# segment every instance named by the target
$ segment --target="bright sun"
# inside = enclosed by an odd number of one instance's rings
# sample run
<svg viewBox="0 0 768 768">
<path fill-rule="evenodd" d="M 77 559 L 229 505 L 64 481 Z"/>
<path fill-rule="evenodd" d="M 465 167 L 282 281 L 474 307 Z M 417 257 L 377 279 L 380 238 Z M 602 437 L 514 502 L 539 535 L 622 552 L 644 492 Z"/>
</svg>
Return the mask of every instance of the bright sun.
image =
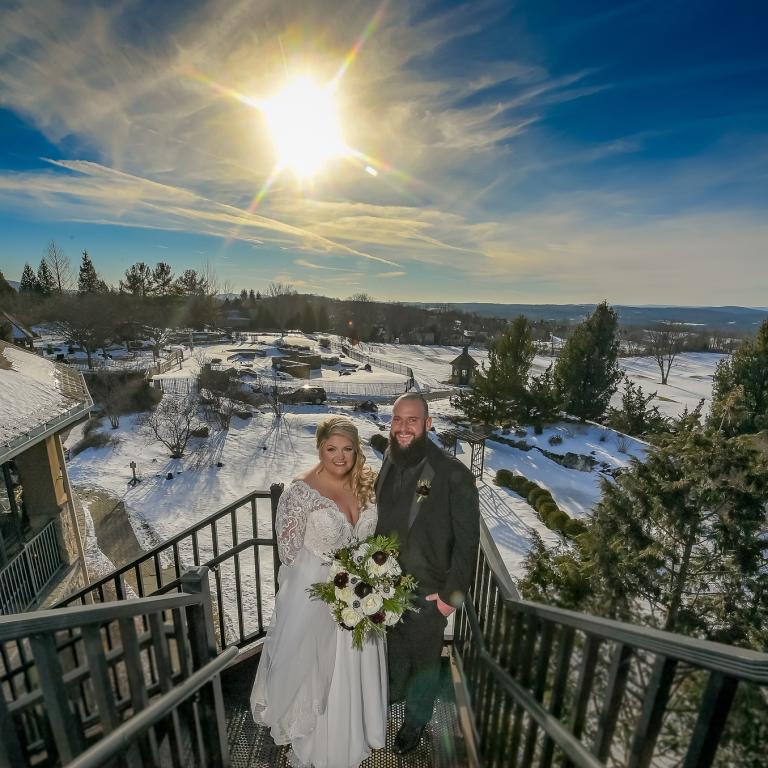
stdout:
<svg viewBox="0 0 768 768">
<path fill-rule="evenodd" d="M 334 100 L 331 88 L 319 86 L 310 79 L 303 77 L 289 82 L 277 95 L 262 104 L 261 108 L 270 127 L 278 155 L 279 168 L 289 168 L 300 178 L 310 178 L 329 160 L 344 153 L 345 149 Z"/>
</svg>

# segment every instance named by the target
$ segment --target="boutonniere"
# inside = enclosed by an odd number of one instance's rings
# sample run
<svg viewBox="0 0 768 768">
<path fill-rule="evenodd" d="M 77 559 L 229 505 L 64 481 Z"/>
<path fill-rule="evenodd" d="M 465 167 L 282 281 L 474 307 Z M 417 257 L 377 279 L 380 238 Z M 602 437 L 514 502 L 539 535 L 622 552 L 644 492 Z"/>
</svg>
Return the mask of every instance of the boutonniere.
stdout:
<svg viewBox="0 0 768 768">
<path fill-rule="evenodd" d="M 417 503 L 421 503 L 429 495 L 431 488 L 431 480 L 425 479 L 420 479 L 417 484 L 416 492 L 417 498 Z"/>
</svg>

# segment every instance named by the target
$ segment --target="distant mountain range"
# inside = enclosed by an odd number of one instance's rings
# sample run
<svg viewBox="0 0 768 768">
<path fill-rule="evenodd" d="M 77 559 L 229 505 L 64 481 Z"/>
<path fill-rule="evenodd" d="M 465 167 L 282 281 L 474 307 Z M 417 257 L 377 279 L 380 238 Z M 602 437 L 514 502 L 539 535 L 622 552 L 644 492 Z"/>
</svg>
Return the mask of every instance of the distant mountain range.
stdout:
<svg viewBox="0 0 768 768">
<path fill-rule="evenodd" d="M 724 330 L 755 331 L 768 316 L 768 308 L 754 308 L 734 306 L 714 307 L 644 306 L 630 306 L 614 305 L 622 324 L 628 326 L 641 326 L 646 327 L 662 322 L 678 323 L 695 327 Z M 566 323 L 578 323 L 594 310 L 596 304 L 516 304 L 472 303 L 450 303 L 457 310 L 489 317 L 510 318 L 523 314 L 532 320 L 550 320 Z M 419 306 L 430 307 L 426 302 Z"/>
</svg>

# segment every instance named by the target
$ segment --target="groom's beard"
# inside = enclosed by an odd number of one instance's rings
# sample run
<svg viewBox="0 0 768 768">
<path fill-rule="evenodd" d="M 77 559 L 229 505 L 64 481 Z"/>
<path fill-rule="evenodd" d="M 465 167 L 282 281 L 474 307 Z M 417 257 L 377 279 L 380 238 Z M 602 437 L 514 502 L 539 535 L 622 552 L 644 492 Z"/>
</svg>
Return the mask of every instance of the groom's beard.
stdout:
<svg viewBox="0 0 768 768">
<path fill-rule="evenodd" d="M 415 437 L 407 447 L 403 448 L 399 446 L 395 437 L 390 434 L 390 457 L 394 463 L 401 467 L 405 468 L 414 466 L 424 459 L 426 455 L 428 438 L 425 431 L 420 437 Z"/>
</svg>

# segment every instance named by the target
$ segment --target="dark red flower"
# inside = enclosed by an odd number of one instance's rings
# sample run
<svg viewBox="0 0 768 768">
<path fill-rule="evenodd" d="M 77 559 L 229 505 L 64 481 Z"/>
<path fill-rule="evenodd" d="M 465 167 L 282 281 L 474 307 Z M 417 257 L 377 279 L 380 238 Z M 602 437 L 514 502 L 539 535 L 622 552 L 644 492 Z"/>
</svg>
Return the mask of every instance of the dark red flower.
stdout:
<svg viewBox="0 0 768 768">
<path fill-rule="evenodd" d="M 361 581 L 354 587 L 354 591 L 357 596 L 362 599 L 373 591 L 372 586 L 366 583 Z"/>
<path fill-rule="evenodd" d="M 334 578 L 334 585 L 339 588 L 342 589 L 347 586 L 348 581 L 349 577 L 348 573 L 344 572 L 339 572 Z"/>
<path fill-rule="evenodd" d="M 380 550 L 371 555 L 371 559 L 378 565 L 383 565 L 386 561 L 388 557 L 387 553 Z"/>
<path fill-rule="evenodd" d="M 385 615 L 383 611 L 378 611 L 369 617 L 374 624 L 378 624 L 383 623 L 385 619 Z"/>
</svg>

